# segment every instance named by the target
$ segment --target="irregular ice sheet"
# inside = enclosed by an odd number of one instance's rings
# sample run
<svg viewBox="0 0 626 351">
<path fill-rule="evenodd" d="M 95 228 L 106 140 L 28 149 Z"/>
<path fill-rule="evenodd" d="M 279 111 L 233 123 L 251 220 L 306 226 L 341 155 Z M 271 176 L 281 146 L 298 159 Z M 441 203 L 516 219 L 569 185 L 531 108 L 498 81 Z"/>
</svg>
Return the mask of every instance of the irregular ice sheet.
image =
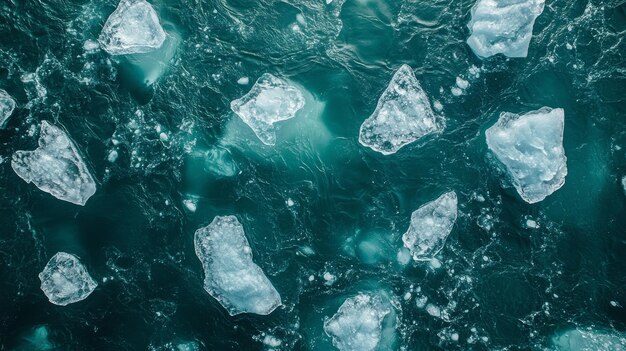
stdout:
<svg viewBox="0 0 626 351">
<path fill-rule="evenodd" d="M 40 136 L 38 141 L 39 147 L 33 151 L 17 151 L 13 154 L 11 165 L 16 174 L 26 182 L 35 184 L 39 189 L 50 194 L 59 199 L 83 206 L 96 190 L 96 184 L 88 169 L 68 135 L 62 129 L 42 120 Z"/>
<path fill-rule="evenodd" d="M 237 114 L 254 132 L 263 143 L 271 146 L 276 144 L 276 130 L 275 123 L 293 118 L 300 109 L 304 108 L 305 101 L 303 93 L 296 87 L 282 79 L 267 73 L 261 76 L 249 92 L 242 97 L 231 102 L 231 110 Z"/>
<path fill-rule="evenodd" d="M 477 0 L 471 11 L 471 19 L 468 24 L 471 34 L 467 40 L 468 44 L 477 56 L 485 58 L 501 53 L 509 57 L 526 57 L 531 38 L 535 19 L 543 12 L 545 0 Z"/>
<path fill-rule="evenodd" d="M 108 18 L 102 30 L 98 40 L 103 49 L 112 55 L 124 55 L 131 54 L 146 53 L 160 48 L 166 38 L 166 34 L 161 25 L 157 13 L 147 1 L 141 0 L 121 0 L 117 8 Z"/>
<path fill-rule="evenodd" d="M 243 227 L 235 216 L 217 216 L 208 226 L 198 229 L 195 233 L 194 241 L 196 254 L 202 263 L 205 274 L 204 287 L 207 292 L 216 299 L 225 307 L 231 316 L 243 313 L 269 314 L 281 304 L 281 297 L 259 266 L 253 263 L 251 249 L 245 235 Z"/>
<path fill-rule="evenodd" d="M 42 272 L 38 275 L 41 282 L 41 289 L 46 295 L 51 303 L 63 306 L 83 300 L 89 296 L 96 288 L 97 284 L 89 274 L 83 265 L 76 256 L 63 252 L 58 252 L 49 261 Z"/>
<path fill-rule="evenodd" d="M 324 321 L 324 329 L 327 335 L 331 337 L 334 346 L 341 351 L 369 351 L 378 350 L 379 344 L 381 340 L 383 331 L 383 319 L 392 312 L 392 306 L 378 295 L 374 294 L 361 293 L 353 297 L 346 299 L 334 316 Z"/>
<path fill-rule="evenodd" d="M 8 120 L 16 106 L 15 100 L 4 90 L 0 89 L 0 128 L 3 128 L 6 124 Z"/>
<path fill-rule="evenodd" d="M 429 134 L 441 131 L 444 127 L 444 120 L 434 114 L 427 96 L 417 80 L 411 68 L 407 65 L 402 65 L 394 75 L 388 86 L 379 99 L 376 109 L 370 117 L 364 121 L 360 128 L 359 140 L 361 144 L 385 155 L 396 153 L 400 148 Z"/>
<path fill-rule="evenodd" d="M 571 329 L 559 334 L 552 339 L 553 346 L 555 351 L 626 351 L 626 335 L 615 332 L 575 329 Z"/>
<path fill-rule="evenodd" d="M 419 261 L 426 261 L 432 259 L 443 247 L 447 238 L 450 233 L 457 218 L 457 206 L 458 204 L 456 192 L 452 191 L 444 194 L 434 200 L 423 205 L 412 213 L 410 226 L 402 238 L 404 245 L 410 252 L 414 260 Z"/>
<path fill-rule="evenodd" d="M 528 203 L 535 203 L 541 201 L 557 190 L 564 184 L 567 173 L 566 157 L 563 149 L 564 111 L 560 108 L 553 109 L 548 107 L 544 107 L 538 110 L 519 115 L 503 111 L 498 121 L 486 131 L 486 138 L 488 147 L 505 167 L 519 195 Z"/>
</svg>

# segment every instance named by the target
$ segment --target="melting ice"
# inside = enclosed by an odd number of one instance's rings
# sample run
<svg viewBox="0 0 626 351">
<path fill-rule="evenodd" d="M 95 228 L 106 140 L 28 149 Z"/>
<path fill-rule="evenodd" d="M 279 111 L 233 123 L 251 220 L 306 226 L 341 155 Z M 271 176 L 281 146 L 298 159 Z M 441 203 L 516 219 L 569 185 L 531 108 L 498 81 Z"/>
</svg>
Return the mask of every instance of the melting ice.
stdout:
<svg viewBox="0 0 626 351">
<path fill-rule="evenodd" d="M 555 351 L 626 351 L 626 335 L 613 331 L 588 330 L 580 329 L 571 329 L 563 332 L 552 338 L 552 343 L 554 347 Z"/>
<path fill-rule="evenodd" d="M 58 305 L 63 306 L 83 300 L 89 296 L 96 288 L 97 284 L 89 274 L 84 266 L 77 257 L 71 254 L 63 252 L 58 252 L 49 260 L 44 269 L 39 275 L 41 282 L 41 289 L 48 298 L 51 303 Z"/>
<path fill-rule="evenodd" d="M 8 120 L 16 106 L 15 100 L 4 90 L 0 89 L 0 128 L 3 128 L 6 124 Z"/>
</svg>

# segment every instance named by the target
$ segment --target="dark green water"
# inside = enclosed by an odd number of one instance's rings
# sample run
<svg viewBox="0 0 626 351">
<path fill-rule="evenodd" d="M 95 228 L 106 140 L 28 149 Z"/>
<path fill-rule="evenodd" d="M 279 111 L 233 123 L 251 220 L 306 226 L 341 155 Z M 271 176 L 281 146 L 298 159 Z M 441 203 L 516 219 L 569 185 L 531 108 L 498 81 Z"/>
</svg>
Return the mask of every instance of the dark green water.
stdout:
<svg viewBox="0 0 626 351">
<path fill-rule="evenodd" d="M 574 327 L 587 327 L 619 334 L 626 330 L 626 198 L 620 182 L 626 171 L 626 5 L 618 1 L 548 0 L 543 14 L 538 17 L 527 59 L 478 59 L 465 43 L 472 0 L 348 0 L 327 6 L 323 0 L 188 0 L 153 1 L 166 31 L 176 36 L 153 62 L 137 57 L 116 60 L 101 50 L 85 51 L 85 41 L 95 41 L 117 1 L 0 0 L 0 87 L 16 98 L 18 105 L 0 138 L 0 350 L 173 350 L 176 343 L 196 341 L 202 350 L 263 350 L 263 333 L 282 339 L 281 350 L 329 350 L 333 348 L 322 328 L 323 319 L 332 315 L 345 298 L 363 290 L 382 289 L 396 297 L 401 308 L 396 349 L 402 350 L 543 350 L 555 334 Z M 528 205 L 503 180 L 486 148 L 484 133 L 502 111 L 528 111 L 545 105 L 565 109 L 564 147 L 569 171 L 563 187 L 540 203 Z M 256 261 L 280 292 L 284 306 L 267 316 L 241 315 L 232 317 L 202 289 L 203 271 L 193 247 L 193 232 L 219 215 L 235 214 L 244 225 Z M 431 100 L 441 101 L 448 125 L 442 134 L 408 146 L 386 157 L 358 144 L 359 125 L 370 115 L 393 73 L 401 64 L 410 64 Z M 82 152 L 99 186 L 84 208 L 60 201 L 17 178 L 8 162 L 15 151 L 35 149 L 41 119 L 63 126 Z M 309 118 L 284 122 L 275 147 L 264 146 L 228 106 L 252 87 L 236 83 L 244 76 L 252 82 L 266 71 L 289 79 L 307 90 Z M 413 210 L 451 188 L 459 197 L 459 219 L 439 256 L 440 269 L 428 263 L 399 267 L 395 257 Z M 58 250 L 78 254 L 100 286 L 86 300 L 64 307 L 52 305 L 39 288 L 38 273 Z M 415 304 L 418 294 L 440 308 L 444 317 L 433 317 Z M 472 84 L 461 97 L 450 92 L 458 75 Z M 337 277 L 335 284 L 324 284 L 327 271 Z M 196 212 L 189 211 L 184 201 L 196 201 Z M 468 74 L 473 65 L 481 69 L 478 78 Z M 293 31 L 299 13 L 306 21 Z M 527 219 L 537 221 L 539 228 L 527 228 Z M 113 162 L 108 161 L 112 149 L 120 156 Z"/>
</svg>

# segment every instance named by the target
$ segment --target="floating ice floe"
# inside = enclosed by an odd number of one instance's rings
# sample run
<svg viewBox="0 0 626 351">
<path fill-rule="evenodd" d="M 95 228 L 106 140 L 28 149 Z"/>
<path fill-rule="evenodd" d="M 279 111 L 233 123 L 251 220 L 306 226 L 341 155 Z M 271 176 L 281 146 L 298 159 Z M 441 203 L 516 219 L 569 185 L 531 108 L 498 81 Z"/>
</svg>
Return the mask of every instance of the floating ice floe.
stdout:
<svg viewBox="0 0 626 351">
<path fill-rule="evenodd" d="M 0 128 L 3 128 L 6 124 L 8 120 L 16 106 L 15 100 L 4 90 L 0 89 Z"/>
<path fill-rule="evenodd" d="M 353 297 L 346 299 L 335 314 L 324 322 L 324 330 L 326 334 L 332 338 L 332 342 L 335 347 L 341 351 L 368 351 L 381 350 L 381 340 L 383 337 L 384 331 L 383 320 L 394 311 L 390 303 L 377 294 L 361 293 Z"/>
<path fill-rule="evenodd" d="M 257 136 L 264 144 L 272 146 L 276 144 L 276 130 L 275 123 L 293 118 L 299 110 L 303 108 L 305 103 L 305 99 L 303 93 L 296 87 L 285 80 L 266 73 L 261 76 L 256 82 L 250 91 L 242 97 L 231 102 L 231 110 L 239 116 L 254 132 Z"/>
<path fill-rule="evenodd" d="M 415 76 L 410 66 L 402 65 L 394 75 L 390 83 L 379 99 L 375 110 L 371 116 L 363 122 L 360 128 L 359 140 L 361 144 L 385 155 L 396 153 L 400 148 L 425 136 L 443 130 L 445 123 L 442 118 L 434 114 L 427 96 Z"/>
<path fill-rule="evenodd" d="M 626 193 L 626 176 L 623 176 L 621 182 L 625 195 Z"/>
<path fill-rule="evenodd" d="M 146 0 L 121 0 L 117 8 L 108 18 L 102 30 L 98 40 L 102 48 L 111 55 L 126 55 L 131 54 L 146 53 L 160 48 L 166 38 L 166 34 L 161 26 L 158 15 L 152 6 Z"/>
<path fill-rule="evenodd" d="M 430 261 L 443 247 L 447 238 L 449 235 L 457 218 L 457 195 L 453 190 L 442 195 L 436 199 L 423 205 L 412 213 L 410 225 L 407 231 L 402 238 L 404 245 L 410 252 L 415 261 Z"/>
<path fill-rule="evenodd" d="M 259 266 L 253 262 L 251 249 L 245 235 L 243 227 L 235 216 L 217 216 L 208 226 L 198 229 L 195 233 L 194 241 L 196 254 L 202 263 L 205 274 L 204 289 L 219 302 L 232 315 L 244 313 L 253 313 L 261 315 L 269 314 L 281 305 L 281 297 Z"/>
<path fill-rule="evenodd" d="M 485 58 L 501 53 L 509 57 L 526 57 L 527 55 L 535 19 L 543 12 L 545 0 L 477 0 L 471 11 L 471 19 L 468 24 L 471 34 L 467 41 L 469 46 L 478 57 Z"/>
<path fill-rule="evenodd" d="M 71 254 L 63 252 L 58 252 L 49 260 L 44 269 L 39 275 L 41 282 L 41 289 L 48 298 L 51 303 L 62 306 L 77 302 L 85 299 L 94 291 L 98 284 L 94 280 L 89 274 L 84 266 L 77 257 Z"/>
<path fill-rule="evenodd" d="M 96 190 L 96 184 L 88 169 L 68 135 L 62 129 L 42 120 L 40 136 L 38 142 L 39 147 L 32 151 L 17 151 L 13 154 L 11 165 L 16 174 L 26 182 L 35 184 L 39 189 L 50 194 L 59 199 L 83 206 Z"/>
<path fill-rule="evenodd" d="M 535 203 L 541 201 L 563 186 L 567 172 L 566 158 L 563 146 L 564 118 L 564 110 L 559 108 L 544 107 L 538 110 L 519 115 L 503 111 L 498 121 L 486 131 L 486 139 L 488 147 L 505 167 L 511 179 L 514 186 L 522 199 L 529 203 Z"/>
<path fill-rule="evenodd" d="M 570 329 L 557 335 L 552 338 L 553 350 L 556 351 L 626 351 L 626 335 L 615 331 L 584 330 L 582 329 Z"/>
</svg>

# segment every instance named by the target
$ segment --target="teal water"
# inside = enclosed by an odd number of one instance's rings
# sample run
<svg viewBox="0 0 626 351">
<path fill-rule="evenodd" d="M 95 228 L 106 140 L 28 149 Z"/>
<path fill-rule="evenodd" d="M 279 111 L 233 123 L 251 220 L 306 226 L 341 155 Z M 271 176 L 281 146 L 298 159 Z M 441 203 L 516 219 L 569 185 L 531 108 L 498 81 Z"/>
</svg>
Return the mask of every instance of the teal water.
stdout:
<svg viewBox="0 0 626 351">
<path fill-rule="evenodd" d="M 332 350 L 332 343 L 321 327 L 344 300 L 360 291 L 385 290 L 399 307 L 394 347 L 399 350 L 550 350 L 554 336 L 575 326 L 619 334 L 626 333 L 626 197 L 620 181 L 626 173 L 626 5 L 620 1 L 548 1 L 542 15 L 537 18 L 528 57 L 521 59 L 492 58 L 480 61 L 465 43 L 472 1 L 333 0 L 246 1 L 242 0 L 152 1 L 168 34 L 168 44 L 152 55 L 116 59 L 84 43 L 96 40 L 107 17 L 115 8 L 117 1 L 1 0 L 0 5 L 0 84 L 19 104 L 0 137 L 0 350 L 175 350 L 177 344 L 194 342 L 200 350 L 265 350 L 265 334 L 282 340 L 279 350 Z M 565 109 L 564 145 L 568 169 L 565 185 L 540 203 L 528 205 L 508 186 L 486 146 L 484 133 L 502 111 L 523 112 L 545 106 Z M 232 317 L 202 288 L 204 274 L 193 247 L 193 232 L 219 215 L 235 214 L 243 224 L 256 261 L 280 293 L 284 305 L 268 316 L 242 315 Z M 395 155 L 383 156 L 357 143 L 360 124 L 370 115 L 397 67 L 408 63 L 432 101 L 440 101 L 447 123 L 443 133 L 404 147 Z M 99 187 L 84 208 L 60 201 L 19 179 L 9 165 L 14 151 L 35 149 L 41 119 L 63 126 L 81 151 Z M 247 93 L 256 79 L 266 72 L 289 79 L 306 91 L 307 108 L 297 118 L 282 123 L 275 148 L 263 145 L 249 128 L 230 111 L 229 102 Z M 413 210 L 451 188 L 459 197 L 459 218 L 436 262 L 400 266 L 395 257 Z M 87 300 L 64 307 L 52 305 L 39 288 L 38 273 L 58 250 L 78 254 L 100 286 Z M 460 97 L 452 94 L 456 76 L 469 80 L 470 86 Z M 429 315 L 419 302 L 424 297 L 441 311 L 439 317 Z M 242 76 L 250 78 L 247 86 L 236 83 Z M 528 227 L 527 220 L 537 221 L 538 228 Z M 337 278 L 331 285 L 323 275 Z"/>
</svg>

